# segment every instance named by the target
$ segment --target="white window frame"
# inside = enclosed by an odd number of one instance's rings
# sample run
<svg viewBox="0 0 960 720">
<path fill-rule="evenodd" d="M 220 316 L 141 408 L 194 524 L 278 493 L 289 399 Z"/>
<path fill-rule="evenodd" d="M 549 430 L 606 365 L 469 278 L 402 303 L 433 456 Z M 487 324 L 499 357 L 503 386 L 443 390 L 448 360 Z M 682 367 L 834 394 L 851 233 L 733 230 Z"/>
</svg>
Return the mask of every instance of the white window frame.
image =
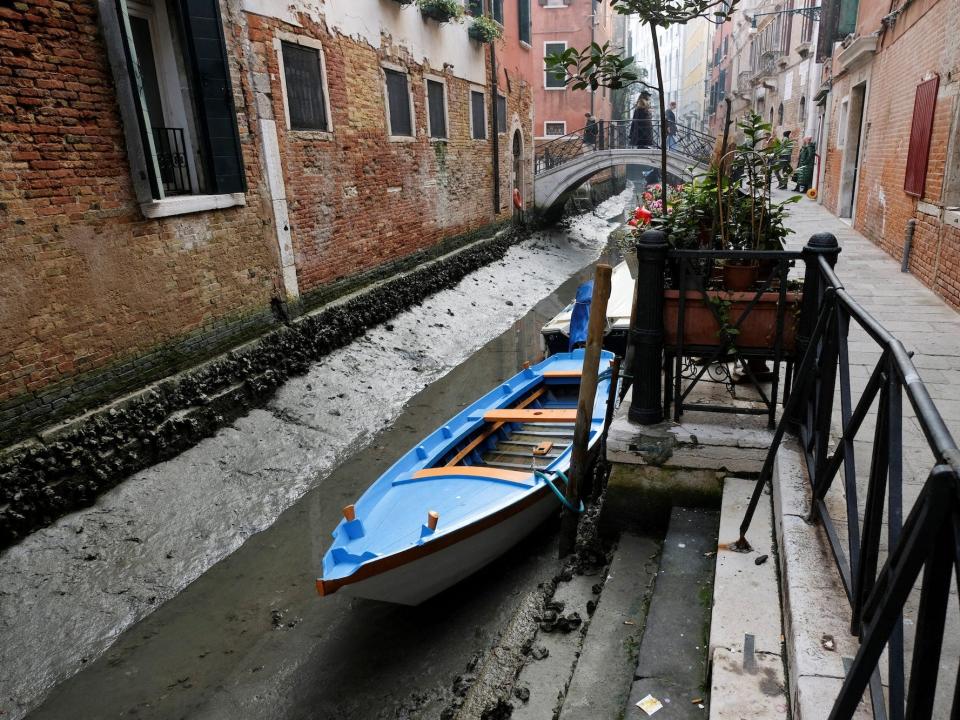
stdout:
<svg viewBox="0 0 960 720">
<path fill-rule="evenodd" d="M 409 69 L 401 65 L 387 62 L 380 63 L 385 116 L 388 138 L 389 142 L 411 142 L 417 140 L 417 128 L 413 91 Z M 389 94 L 384 70 L 391 70 L 402 73 L 407 76 L 407 91 L 411 122 L 411 135 L 393 135 L 390 116 Z"/>
<path fill-rule="evenodd" d="M 445 78 L 438 76 L 424 73 L 423 82 L 426 115 L 427 135 L 430 142 L 448 142 L 450 139 L 450 124 L 448 108 L 449 96 L 449 89 Z M 430 121 L 430 108 L 429 87 L 427 81 L 432 81 L 443 85 L 443 106 L 446 134 L 444 137 L 433 137 Z"/>
<path fill-rule="evenodd" d="M 568 87 L 565 85 L 561 87 L 552 87 L 548 86 L 548 80 L 549 72 L 545 65 L 545 61 L 547 54 L 547 46 L 550 45 L 562 44 L 565 51 L 570 46 L 566 40 L 548 40 L 543 43 L 543 61 L 544 66 L 543 71 L 543 86 L 546 91 L 565 91 Z"/>
<path fill-rule="evenodd" d="M 488 127 L 489 129 L 489 115 L 486 98 L 486 90 L 484 86 L 470 85 L 468 91 L 469 104 L 468 104 L 470 123 L 470 137 L 473 142 L 487 142 L 489 139 Z M 484 134 L 482 138 L 475 137 L 474 129 L 473 110 L 473 93 L 480 93 L 483 97 L 483 107 L 484 117 L 483 122 Z"/>
<path fill-rule="evenodd" d="M 276 31 L 273 43 L 277 57 L 279 74 L 285 119 L 285 127 L 287 131 L 303 135 L 313 136 L 319 139 L 333 139 L 333 126 L 324 50 L 321 41 L 311 37 Z M 292 129 L 291 125 L 282 48 L 282 42 L 286 42 L 317 50 L 319 55 L 321 78 L 321 87 L 324 103 L 324 110 L 326 117 L 327 130 Z"/>
<path fill-rule="evenodd" d="M 543 138 L 554 138 L 561 137 L 567 134 L 566 127 L 566 121 L 554 120 L 545 120 L 543 123 Z M 559 135 L 549 134 L 546 132 L 548 124 L 557 124 L 562 126 L 562 131 Z"/>
<path fill-rule="evenodd" d="M 842 98 L 838 111 L 837 135 L 836 148 L 840 149 L 844 148 L 846 144 L 847 126 L 849 123 L 849 95 Z"/>
</svg>

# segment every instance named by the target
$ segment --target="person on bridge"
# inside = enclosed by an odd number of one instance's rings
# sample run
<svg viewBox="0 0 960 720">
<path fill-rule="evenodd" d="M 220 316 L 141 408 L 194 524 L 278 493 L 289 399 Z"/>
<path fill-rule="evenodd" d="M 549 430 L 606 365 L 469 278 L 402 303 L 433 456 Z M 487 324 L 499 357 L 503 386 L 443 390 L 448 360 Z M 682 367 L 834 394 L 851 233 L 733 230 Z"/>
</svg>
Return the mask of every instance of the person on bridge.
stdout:
<svg viewBox="0 0 960 720">
<path fill-rule="evenodd" d="M 676 101 L 671 101 L 665 114 L 666 118 L 667 132 L 667 145 L 668 149 L 672 150 L 676 149 L 677 143 L 677 120 L 675 112 L 677 105 Z"/>
<path fill-rule="evenodd" d="M 598 137 L 598 125 L 594 116 L 589 112 L 585 114 L 586 120 L 583 136 L 583 141 L 585 144 L 595 148 Z"/>
<path fill-rule="evenodd" d="M 629 138 L 631 146 L 639 148 L 650 147 L 653 143 L 653 139 L 652 116 L 650 108 L 650 93 L 644 90 L 639 97 L 633 113 Z"/>
</svg>

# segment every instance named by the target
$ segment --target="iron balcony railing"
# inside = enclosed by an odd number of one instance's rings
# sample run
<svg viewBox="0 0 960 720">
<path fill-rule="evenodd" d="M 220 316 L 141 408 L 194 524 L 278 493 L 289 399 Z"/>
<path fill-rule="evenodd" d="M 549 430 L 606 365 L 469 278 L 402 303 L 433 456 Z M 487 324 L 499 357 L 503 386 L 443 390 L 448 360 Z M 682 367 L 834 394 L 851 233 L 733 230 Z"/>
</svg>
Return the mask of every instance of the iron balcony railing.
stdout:
<svg viewBox="0 0 960 720">
<path fill-rule="evenodd" d="M 598 120 L 593 124 L 549 141 L 537 147 L 535 153 L 535 176 L 549 171 L 594 152 L 614 150 L 626 150 L 638 148 L 660 148 L 660 123 L 658 119 L 650 121 L 648 137 L 640 146 L 631 139 L 631 130 L 637 121 L 627 120 Z M 671 138 L 668 150 L 675 152 L 699 164 L 708 164 L 716 142 L 714 136 L 677 123 L 675 133 Z M 634 136 L 641 134 L 638 129 Z"/>
<path fill-rule="evenodd" d="M 161 182 L 166 195 L 173 195 L 192 194 L 193 190 L 190 176 L 189 157 L 186 148 L 184 128 L 154 127 L 153 131 L 155 147 Z"/>
<path fill-rule="evenodd" d="M 829 717 L 838 720 L 850 719 L 868 688 L 875 718 L 932 718 L 938 680 L 946 687 L 959 678 L 940 678 L 942 648 L 952 572 L 960 579 L 960 452 L 904 346 L 846 291 L 833 269 L 840 248 L 832 234 L 814 235 L 802 254 L 806 264 L 798 343 L 801 360 L 794 375 L 793 388 L 741 526 L 741 544 L 746 545 L 746 534 L 764 486 L 771 478 L 777 451 L 789 425 L 797 429 L 813 492 L 810 519 L 823 525 L 852 610 L 851 631 L 860 638 L 860 647 Z M 904 449 L 902 433 L 904 396 L 910 404 L 934 460 L 929 475 L 905 522 L 902 518 Z M 850 324 L 858 325 L 876 345 L 880 356 L 858 400 L 854 403 L 848 347 Z M 875 404 L 876 411 L 862 523 L 855 443 L 863 440 L 861 430 Z M 915 631 L 909 676 L 905 671 L 903 609 L 923 570 L 918 607 L 913 618 Z M 827 492 L 837 479 L 843 484 L 848 542 L 844 543 L 826 502 Z M 835 399 L 839 395 L 840 438 L 831 444 Z M 878 666 L 885 647 L 888 655 L 886 695 Z M 880 570 L 883 519 L 887 512 L 887 555 Z M 960 682 L 954 688 L 951 718 L 960 717 Z"/>
</svg>

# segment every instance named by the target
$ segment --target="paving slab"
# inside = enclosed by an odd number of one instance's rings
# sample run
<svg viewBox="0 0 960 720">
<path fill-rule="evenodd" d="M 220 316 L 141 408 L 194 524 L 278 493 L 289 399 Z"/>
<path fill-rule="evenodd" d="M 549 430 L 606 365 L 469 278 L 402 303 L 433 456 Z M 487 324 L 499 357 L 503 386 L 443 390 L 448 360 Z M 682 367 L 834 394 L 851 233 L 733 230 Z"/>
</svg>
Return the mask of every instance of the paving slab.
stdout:
<svg viewBox="0 0 960 720">
<path fill-rule="evenodd" d="M 641 644 L 637 667 L 626 711 L 626 718 L 646 716 L 634 704 L 650 693 L 666 705 L 657 715 L 663 718 L 705 718 L 707 713 L 691 700 L 707 696 L 706 677 L 707 653 L 714 564 L 719 518 L 717 511 L 689 508 L 674 508 L 665 540 L 646 627 Z"/>
<path fill-rule="evenodd" d="M 623 709 L 628 699 L 657 569 L 660 544 L 653 539 L 625 533 L 621 537 L 613 558 L 598 606 L 591 620 L 560 715 L 560 720 L 572 720 L 616 718 Z"/>
<path fill-rule="evenodd" d="M 712 675 L 709 712 L 709 720 L 743 720 L 747 718 L 762 718 L 766 720 L 774 720 L 788 717 L 788 705 L 782 658 L 778 654 L 756 653 L 751 660 L 744 663 L 744 653 L 719 647 L 712 653 Z"/>
</svg>

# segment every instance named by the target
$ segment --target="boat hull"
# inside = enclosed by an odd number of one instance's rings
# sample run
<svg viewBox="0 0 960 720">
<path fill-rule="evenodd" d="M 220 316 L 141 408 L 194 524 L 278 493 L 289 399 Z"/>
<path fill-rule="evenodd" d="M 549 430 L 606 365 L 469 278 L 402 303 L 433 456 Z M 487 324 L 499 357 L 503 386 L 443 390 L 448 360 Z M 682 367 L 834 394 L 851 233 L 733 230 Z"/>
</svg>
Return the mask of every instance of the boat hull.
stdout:
<svg viewBox="0 0 960 720">
<path fill-rule="evenodd" d="M 350 596 L 409 605 L 417 605 L 469 576 L 502 555 L 531 533 L 548 518 L 557 514 L 559 506 L 557 498 L 544 485 L 543 490 L 518 503 L 505 509 L 501 513 L 489 516 L 483 522 L 464 528 L 461 538 L 437 550 L 430 551 L 429 544 L 422 546 L 423 554 L 411 553 L 410 560 L 391 569 L 342 586 L 337 592 Z"/>
</svg>

